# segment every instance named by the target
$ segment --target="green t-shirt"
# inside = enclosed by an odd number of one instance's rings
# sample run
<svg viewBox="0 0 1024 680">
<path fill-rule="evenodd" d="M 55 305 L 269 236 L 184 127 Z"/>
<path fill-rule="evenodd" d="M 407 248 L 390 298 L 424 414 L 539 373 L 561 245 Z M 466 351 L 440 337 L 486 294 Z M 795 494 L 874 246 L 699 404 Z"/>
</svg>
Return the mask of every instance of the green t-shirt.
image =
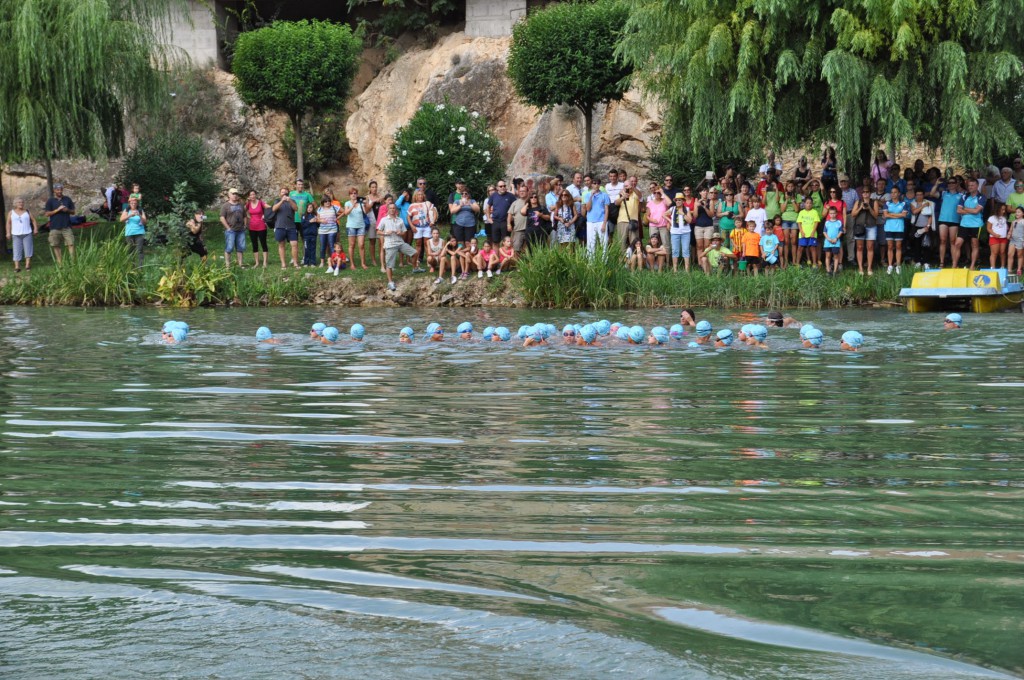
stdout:
<svg viewBox="0 0 1024 680">
<path fill-rule="evenodd" d="M 781 210 L 782 208 L 782 219 L 787 222 L 796 222 L 798 214 L 800 209 L 799 204 L 799 198 L 788 199 L 783 196 Z"/>
<path fill-rule="evenodd" d="M 706 255 L 709 263 L 711 267 L 715 268 L 719 267 L 724 255 L 731 255 L 733 251 L 723 246 L 722 248 L 709 250 Z"/>
<path fill-rule="evenodd" d="M 820 221 L 820 217 L 818 211 L 813 209 L 809 210 L 800 210 L 800 212 L 797 217 L 797 221 L 799 225 L 799 236 L 802 238 L 815 238 L 817 233 L 817 225 Z"/>
<path fill-rule="evenodd" d="M 1017 207 L 1024 207 L 1024 193 L 1011 193 L 1006 201 L 1010 212 L 1007 216 L 1008 220 L 1012 221 L 1013 216 L 1012 213 Z"/>
<path fill-rule="evenodd" d="M 289 193 L 289 197 L 295 202 L 297 207 L 294 219 L 295 223 L 301 223 L 302 217 L 306 211 L 306 206 L 314 202 L 314 199 L 312 195 L 306 191 L 300 192 L 293 190 Z"/>
<path fill-rule="evenodd" d="M 781 213 L 780 203 L 783 196 L 782 192 L 771 190 L 765 190 L 765 209 L 768 221 L 771 221 Z"/>
</svg>

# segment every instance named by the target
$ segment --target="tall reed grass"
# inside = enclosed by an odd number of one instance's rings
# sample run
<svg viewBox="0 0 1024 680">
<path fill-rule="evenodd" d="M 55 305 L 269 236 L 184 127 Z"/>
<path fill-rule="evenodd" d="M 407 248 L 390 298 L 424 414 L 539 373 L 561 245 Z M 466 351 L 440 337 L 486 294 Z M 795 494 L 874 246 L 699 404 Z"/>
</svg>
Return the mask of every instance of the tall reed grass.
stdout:
<svg viewBox="0 0 1024 680">
<path fill-rule="evenodd" d="M 833 277 L 814 269 L 792 267 L 765 275 L 707 275 L 695 268 L 689 273 L 655 272 L 649 271 L 631 272 L 624 267 L 622 250 L 615 245 L 591 257 L 583 248 L 541 248 L 524 254 L 519 267 L 519 286 L 527 303 L 536 307 L 582 309 L 627 308 L 669 306 L 771 308 L 787 307 L 820 308 L 897 302 L 900 288 L 911 284 L 913 273 L 909 268 L 900 275 L 859 276 L 854 270 Z"/>
<path fill-rule="evenodd" d="M 102 241 L 88 240 L 78 245 L 74 257 L 66 257 L 63 266 L 54 268 L 44 273 L 35 271 L 13 277 L 0 290 L 0 303 L 13 304 L 97 306 L 135 305 L 147 300 L 142 271 L 135 267 L 134 254 L 123 240 Z"/>
</svg>

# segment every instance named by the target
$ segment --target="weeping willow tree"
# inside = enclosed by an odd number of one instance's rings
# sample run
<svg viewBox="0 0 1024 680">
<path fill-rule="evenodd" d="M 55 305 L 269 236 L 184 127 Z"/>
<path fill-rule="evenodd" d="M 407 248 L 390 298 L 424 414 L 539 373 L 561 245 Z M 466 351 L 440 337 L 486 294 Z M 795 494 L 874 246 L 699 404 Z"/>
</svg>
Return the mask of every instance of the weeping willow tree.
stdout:
<svg viewBox="0 0 1024 680">
<path fill-rule="evenodd" d="M 730 156 L 754 146 L 795 146 L 817 141 L 834 142 L 841 166 L 854 173 L 866 167 L 872 145 L 884 142 L 889 148 L 920 141 L 971 167 L 989 161 L 993 153 L 1014 153 L 1021 145 L 1015 101 L 1020 90 L 1024 47 L 1024 17 L 1020 0 L 952 0 L 943 3 L 920 0 L 668 0 L 623 0 L 630 12 L 626 31 L 617 51 L 635 70 L 639 84 L 664 103 L 668 144 L 678 150 Z"/>
<path fill-rule="evenodd" d="M 170 52 L 160 44 L 174 7 L 184 5 L 183 0 L 0 0 L 0 43 L 3 47 L 3 57 L 0 61 L 0 158 L 7 162 L 43 161 L 47 166 L 48 183 L 52 191 L 51 160 L 67 158 L 99 158 L 119 155 L 124 151 L 125 123 L 134 115 L 167 102 L 164 76 Z"/>
</svg>

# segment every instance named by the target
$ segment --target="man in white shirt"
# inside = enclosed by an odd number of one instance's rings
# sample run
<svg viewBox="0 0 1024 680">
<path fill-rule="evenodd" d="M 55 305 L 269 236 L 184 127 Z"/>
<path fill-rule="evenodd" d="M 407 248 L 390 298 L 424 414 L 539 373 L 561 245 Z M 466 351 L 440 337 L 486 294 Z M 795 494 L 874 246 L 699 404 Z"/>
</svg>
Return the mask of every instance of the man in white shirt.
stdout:
<svg viewBox="0 0 1024 680">
<path fill-rule="evenodd" d="M 577 221 L 575 225 L 576 229 L 577 240 L 584 243 L 586 239 L 586 221 L 585 216 L 582 210 L 583 182 L 583 175 L 579 172 L 575 172 L 572 177 L 572 181 L 567 185 L 566 189 L 573 198 L 578 217 Z"/>
<path fill-rule="evenodd" d="M 769 151 L 766 163 L 760 166 L 759 171 L 761 178 L 766 178 L 768 173 L 769 169 L 774 168 L 776 171 L 776 177 L 782 177 L 782 164 L 776 161 L 774 151 Z"/>
<path fill-rule="evenodd" d="M 1008 203 L 1010 194 L 1014 193 L 1015 181 L 1012 173 L 1012 169 L 1008 167 L 1003 167 L 1000 172 L 1000 179 L 993 183 L 991 196 L 996 204 L 997 209 L 999 205 Z"/>
<path fill-rule="evenodd" d="M 614 169 L 610 169 L 608 173 L 608 183 L 605 185 L 604 190 L 611 202 L 609 209 L 608 223 L 607 227 L 609 233 L 613 232 L 617 223 L 619 207 L 617 201 L 624 190 L 625 186 L 625 182 L 620 180 L 620 175 L 618 171 Z M 625 171 L 622 174 L 622 180 L 625 180 Z"/>
</svg>

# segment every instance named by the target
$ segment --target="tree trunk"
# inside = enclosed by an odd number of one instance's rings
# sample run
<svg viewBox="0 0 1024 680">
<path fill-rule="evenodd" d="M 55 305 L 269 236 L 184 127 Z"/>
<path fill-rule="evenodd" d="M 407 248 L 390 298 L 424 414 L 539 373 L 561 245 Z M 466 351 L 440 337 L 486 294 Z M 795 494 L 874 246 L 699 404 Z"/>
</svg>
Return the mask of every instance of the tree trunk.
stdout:
<svg viewBox="0 0 1024 680">
<path fill-rule="evenodd" d="M 52 162 L 48 155 L 44 160 L 48 192 L 47 198 L 53 195 L 54 179 L 53 177 Z"/>
<path fill-rule="evenodd" d="M 302 114 L 292 115 L 292 123 L 295 136 L 296 154 L 296 178 L 304 179 L 307 187 L 312 187 L 311 183 L 308 178 L 305 178 L 304 167 L 304 159 L 302 139 Z"/>
<path fill-rule="evenodd" d="M 860 145 L 859 157 L 854 165 L 854 170 L 849 173 L 851 178 L 850 187 L 860 187 L 859 181 L 855 185 L 854 180 L 859 180 L 869 174 L 874 157 L 874 146 L 872 136 L 872 131 L 870 125 L 862 125 L 860 132 Z"/>
<path fill-rule="evenodd" d="M 580 107 L 584 116 L 585 126 L 583 153 L 584 158 L 583 169 L 584 173 L 591 173 L 592 135 L 593 113 L 593 106 L 585 108 Z"/>
<path fill-rule="evenodd" d="M 2 159 L 0 159 L 0 219 L 6 224 L 7 213 L 2 183 L 3 167 Z M 6 255 L 8 246 L 5 228 L 0 228 L 0 258 Z"/>
</svg>

